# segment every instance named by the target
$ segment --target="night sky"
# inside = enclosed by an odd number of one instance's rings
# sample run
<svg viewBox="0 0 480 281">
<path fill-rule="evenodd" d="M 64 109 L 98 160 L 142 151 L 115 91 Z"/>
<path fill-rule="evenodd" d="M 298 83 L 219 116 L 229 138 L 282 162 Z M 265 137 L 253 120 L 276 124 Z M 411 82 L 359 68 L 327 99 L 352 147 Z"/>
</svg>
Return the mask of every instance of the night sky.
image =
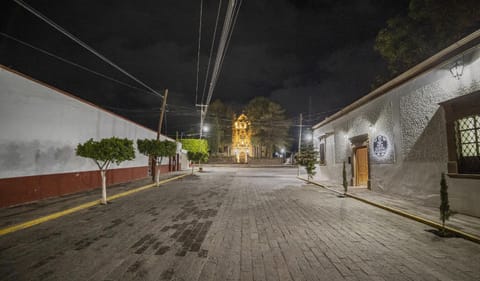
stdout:
<svg viewBox="0 0 480 281">
<path fill-rule="evenodd" d="M 278 103 L 287 110 L 288 117 L 294 122 L 298 122 L 298 114 L 302 112 L 312 125 L 371 91 L 371 84 L 379 74 L 387 72 L 386 65 L 373 48 L 375 36 L 386 24 L 386 20 L 396 15 L 406 13 L 409 1 L 365 0 L 354 1 L 346 0 L 298 0 L 243 0 L 213 99 L 219 99 L 235 108 L 239 112 L 254 96 L 265 96 Z M 196 69 L 200 0 L 187 0 L 135 1 L 126 0 L 40 1 L 27 0 L 27 3 L 111 60 L 159 92 L 169 88 L 166 134 L 173 136 L 177 132 L 198 131 L 199 114 L 195 104 L 200 102 L 218 4 L 218 0 L 204 0 L 200 69 L 200 90 L 196 101 Z M 161 98 L 150 94 L 138 84 L 87 51 L 12 1 L 3 1 L 1 12 L 0 63 L 99 105 L 153 129 L 157 126 Z M 19 43 L 7 36 L 12 37 L 142 90 L 136 89 L 102 78 Z M 222 24 L 227 0 L 223 0 L 220 20 Z"/>
</svg>

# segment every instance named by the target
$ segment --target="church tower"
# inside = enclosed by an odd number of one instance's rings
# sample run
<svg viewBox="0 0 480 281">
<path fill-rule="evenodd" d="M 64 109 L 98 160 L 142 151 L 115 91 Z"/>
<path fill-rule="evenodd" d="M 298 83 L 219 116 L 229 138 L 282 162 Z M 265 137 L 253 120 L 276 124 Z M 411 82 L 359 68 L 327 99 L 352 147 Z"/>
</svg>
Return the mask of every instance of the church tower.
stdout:
<svg viewBox="0 0 480 281">
<path fill-rule="evenodd" d="M 234 115 L 232 127 L 232 150 L 234 157 L 234 163 L 248 163 L 248 159 L 252 152 L 251 137 L 251 124 L 246 115 L 242 113 L 238 118 Z"/>
</svg>

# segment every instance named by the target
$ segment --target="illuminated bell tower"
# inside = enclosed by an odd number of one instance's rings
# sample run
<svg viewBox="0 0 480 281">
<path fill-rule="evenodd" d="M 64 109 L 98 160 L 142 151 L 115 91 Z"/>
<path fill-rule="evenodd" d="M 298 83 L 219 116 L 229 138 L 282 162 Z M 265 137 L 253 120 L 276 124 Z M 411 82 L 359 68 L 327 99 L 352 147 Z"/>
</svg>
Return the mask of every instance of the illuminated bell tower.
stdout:
<svg viewBox="0 0 480 281">
<path fill-rule="evenodd" d="M 245 114 L 242 113 L 238 118 L 234 115 L 232 127 L 232 151 L 234 155 L 234 163 L 248 163 L 248 158 L 252 151 L 251 140 L 251 133 L 250 122 Z"/>
</svg>

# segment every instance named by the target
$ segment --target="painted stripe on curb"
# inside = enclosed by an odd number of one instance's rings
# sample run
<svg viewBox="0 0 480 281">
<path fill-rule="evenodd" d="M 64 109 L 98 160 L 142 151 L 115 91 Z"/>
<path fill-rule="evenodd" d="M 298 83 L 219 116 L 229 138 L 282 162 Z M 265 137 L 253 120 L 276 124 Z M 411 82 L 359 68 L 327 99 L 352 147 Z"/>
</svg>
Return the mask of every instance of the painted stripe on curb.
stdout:
<svg viewBox="0 0 480 281">
<path fill-rule="evenodd" d="M 396 214 L 416 221 L 436 228 L 441 229 L 442 225 L 439 223 L 417 216 L 398 209 L 394 208 L 384 205 L 350 194 L 347 193 L 346 196 L 385 210 L 389 211 Z M 480 237 L 462 231 L 445 225 L 445 229 L 458 235 L 467 240 L 480 244 Z M 344 194 L 344 193 L 327 187 L 319 183 L 303 178 L 297 176 L 297 178 L 304 181 L 321 187 L 339 194 Z"/>
<path fill-rule="evenodd" d="M 97 200 L 82 204 L 72 208 L 61 211 L 48 215 L 32 220 L 1 229 L 0 230 L 0 236 L 37 225 L 78 211 L 86 209 L 101 203 L 101 200 Z M 114 200 L 134 193 L 148 189 L 156 186 L 156 183 L 152 183 L 144 186 L 107 197 L 107 201 Z M 160 180 L 159 184 L 164 184 L 174 180 L 176 180 L 191 174 L 187 173 L 161 181 Z"/>
</svg>

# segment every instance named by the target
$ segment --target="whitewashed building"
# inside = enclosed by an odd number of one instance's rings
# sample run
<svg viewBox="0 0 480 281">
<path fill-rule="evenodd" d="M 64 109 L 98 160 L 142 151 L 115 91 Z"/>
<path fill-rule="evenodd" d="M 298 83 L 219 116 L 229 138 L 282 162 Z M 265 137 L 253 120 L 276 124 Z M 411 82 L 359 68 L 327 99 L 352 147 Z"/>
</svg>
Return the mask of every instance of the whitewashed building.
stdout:
<svg viewBox="0 0 480 281">
<path fill-rule="evenodd" d="M 348 178 L 351 185 L 368 187 L 375 191 L 395 194 L 424 200 L 425 204 L 435 206 L 440 204 L 439 194 L 441 173 L 446 172 L 451 207 L 454 211 L 480 217 L 480 29 L 397 77 L 314 126 L 314 144 L 320 152 L 320 162 L 315 180 L 342 183 L 342 164 L 346 161 Z"/>
<path fill-rule="evenodd" d="M 114 136 L 133 140 L 136 147 L 136 139 L 156 138 L 156 132 L 78 98 L 72 95 L 19 73 L 0 64 L 0 207 L 8 206 L 76 192 L 101 186 L 100 174 L 97 167 L 92 160 L 74 155 L 77 145 L 91 138 L 97 140 Z M 137 151 L 135 159 L 118 165 L 112 164 L 112 168 L 107 174 L 107 185 L 119 183 L 147 177 L 149 172 L 148 158 Z M 177 148 L 177 157 L 173 159 L 163 159 L 161 172 L 188 168 L 188 160 L 179 142 Z M 162 140 L 167 138 L 161 135 Z"/>
</svg>

